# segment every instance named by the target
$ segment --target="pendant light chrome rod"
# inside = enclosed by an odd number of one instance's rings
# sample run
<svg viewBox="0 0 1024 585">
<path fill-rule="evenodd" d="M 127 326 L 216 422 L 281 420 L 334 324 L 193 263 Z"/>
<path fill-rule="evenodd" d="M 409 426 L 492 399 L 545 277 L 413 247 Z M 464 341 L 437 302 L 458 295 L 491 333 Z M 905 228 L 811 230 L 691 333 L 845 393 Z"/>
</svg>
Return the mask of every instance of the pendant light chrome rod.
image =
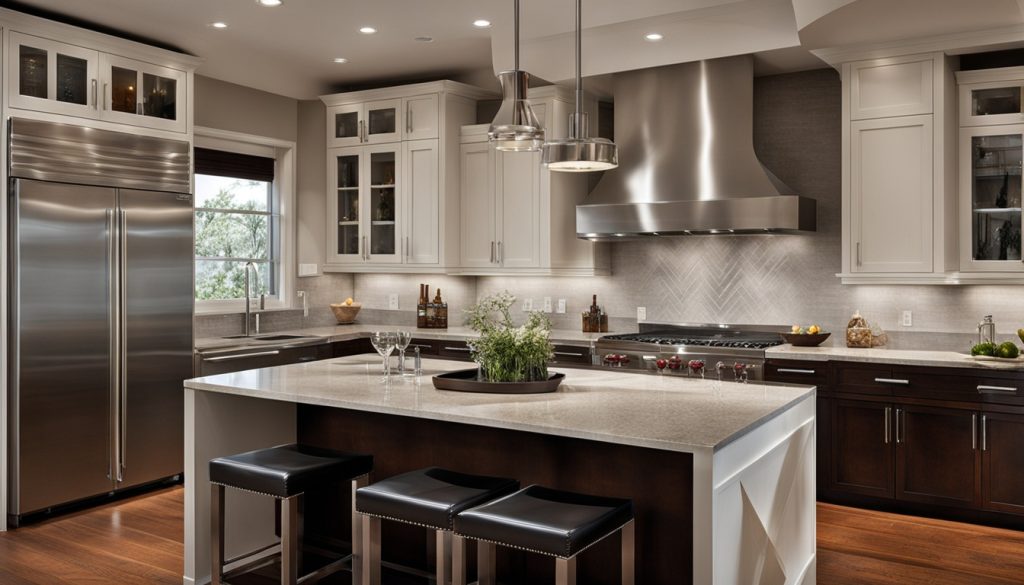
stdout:
<svg viewBox="0 0 1024 585">
<path fill-rule="evenodd" d="M 576 3 L 575 60 L 576 77 L 575 84 L 575 110 L 573 122 L 570 128 L 570 138 L 583 138 L 587 135 L 582 131 L 583 119 L 582 113 L 583 109 L 582 58 L 582 0 L 577 0 Z"/>
<path fill-rule="evenodd" d="M 520 0 L 514 0 L 514 70 L 520 70 L 519 49 L 520 25 Z"/>
</svg>

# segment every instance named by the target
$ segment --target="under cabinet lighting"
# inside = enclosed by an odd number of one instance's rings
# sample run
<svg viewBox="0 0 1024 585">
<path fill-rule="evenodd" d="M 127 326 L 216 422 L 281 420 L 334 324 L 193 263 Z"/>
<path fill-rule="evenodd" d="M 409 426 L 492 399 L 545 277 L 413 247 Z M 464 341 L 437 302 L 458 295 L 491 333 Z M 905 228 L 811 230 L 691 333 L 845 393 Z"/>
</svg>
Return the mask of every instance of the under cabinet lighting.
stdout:
<svg viewBox="0 0 1024 585">
<path fill-rule="evenodd" d="M 491 28 L 491 21 L 484 19 L 478 19 L 472 23 L 474 27 L 481 28 Z"/>
<path fill-rule="evenodd" d="M 256 0 L 257 4 L 267 7 L 274 7 L 282 5 L 283 0 Z"/>
<path fill-rule="evenodd" d="M 213 22 L 208 25 L 210 27 L 217 29 L 224 29 L 228 27 L 227 23 L 220 21 L 216 21 L 218 22 Z"/>
<path fill-rule="evenodd" d="M 348 58 L 339 57 L 333 58 L 333 62 L 339 64 L 343 64 L 348 62 Z"/>
<path fill-rule="evenodd" d="M 415 41 L 425 43 L 430 43 L 434 41 L 433 37 L 427 36 L 420 36 L 414 38 Z"/>
<path fill-rule="evenodd" d="M 368 35 L 373 34 L 377 32 L 377 29 L 373 27 L 368 26 L 364 26 L 359 29 L 359 32 Z"/>
<path fill-rule="evenodd" d="M 652 42 L 656 42 L 661 40 L 664 38 L 662 34 L 658 33 L 649 33 L 645 35 L 645 39 Z"/>
</svg>

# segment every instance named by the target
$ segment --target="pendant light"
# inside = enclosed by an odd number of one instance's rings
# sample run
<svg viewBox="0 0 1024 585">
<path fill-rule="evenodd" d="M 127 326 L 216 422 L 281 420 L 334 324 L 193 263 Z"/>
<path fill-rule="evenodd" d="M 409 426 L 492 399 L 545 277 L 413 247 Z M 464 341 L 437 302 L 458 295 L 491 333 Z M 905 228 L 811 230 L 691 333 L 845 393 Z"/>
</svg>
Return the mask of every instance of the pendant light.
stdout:
<svg viewBox="0 0 1024 585">
<path fill-rule="evenodd" d="M 514 22 L 514 69 L 500 72 L 498 78 L 502 86 L 503 98 L 501 106 L 488 131 L 489 140 L 498 151 L 539 151 L 544 143 L 544 132 L 527 99 L 529 74 L 519 69 L 519 0 L 514 0 L 515 13 Z"/>
<path fill-rule="evenodd" d="M 576 0 L 576 71 L 575 112 L 570 115 L 568 138 L 546 142 L 543 146 L 543 161 L 550 171 L 575 172 L 591 172 L 612 169 L 618 166 L 618 152 L 616 144 L 604 138 L 589 137 L 588 115 L 583 111 L 583 93 L 581 63 L 581 53 L 582 37 L 581 10 L 582 0 Z"/>
</svg>

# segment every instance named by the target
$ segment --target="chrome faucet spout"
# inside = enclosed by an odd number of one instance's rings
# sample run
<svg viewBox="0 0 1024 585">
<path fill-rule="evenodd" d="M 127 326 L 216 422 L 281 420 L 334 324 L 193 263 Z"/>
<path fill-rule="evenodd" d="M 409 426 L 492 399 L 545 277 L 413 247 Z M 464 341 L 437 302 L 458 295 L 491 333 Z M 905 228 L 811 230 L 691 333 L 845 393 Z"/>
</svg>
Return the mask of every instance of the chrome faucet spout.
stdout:
<svg viewBox="0 0 1024 585">
<path fill-rule="evenodd" d="M 244 332 L 246 337 L 251 336 L 251 296 L 252 294 L 250 276 L 250 269 L 256 277 L 257 288 L 259 285 L 259 276 L 258 271 L 254 262 L 250 261 L 245 264 L 244 273 L 245 301 L 245 319 Z"/>
</svg>

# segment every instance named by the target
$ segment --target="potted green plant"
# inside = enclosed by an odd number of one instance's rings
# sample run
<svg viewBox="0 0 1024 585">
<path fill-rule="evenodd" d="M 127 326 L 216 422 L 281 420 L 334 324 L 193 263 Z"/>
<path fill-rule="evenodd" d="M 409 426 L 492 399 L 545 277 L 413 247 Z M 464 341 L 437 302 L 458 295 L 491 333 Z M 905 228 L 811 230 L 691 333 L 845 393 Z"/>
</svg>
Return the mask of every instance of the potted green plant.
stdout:
<svg viewBox="0 0 1024 585">
<path fill-rule="evenodd" d="M 511 315 L 511 308 L 517 299 L 506 291 L 484 298 L 468 311 L 468 326 L 479 334 L 479 338 L 468 342 L 473 360 L 479 365 L 482 381 L 496 383 L 548 381 L 549 377 L 547 363 L 553 356 L 554 348 L 550 341 L 551 322 L 543 313 L 530 312 L 524 325 L 515 327 Z"/>
</svg>

